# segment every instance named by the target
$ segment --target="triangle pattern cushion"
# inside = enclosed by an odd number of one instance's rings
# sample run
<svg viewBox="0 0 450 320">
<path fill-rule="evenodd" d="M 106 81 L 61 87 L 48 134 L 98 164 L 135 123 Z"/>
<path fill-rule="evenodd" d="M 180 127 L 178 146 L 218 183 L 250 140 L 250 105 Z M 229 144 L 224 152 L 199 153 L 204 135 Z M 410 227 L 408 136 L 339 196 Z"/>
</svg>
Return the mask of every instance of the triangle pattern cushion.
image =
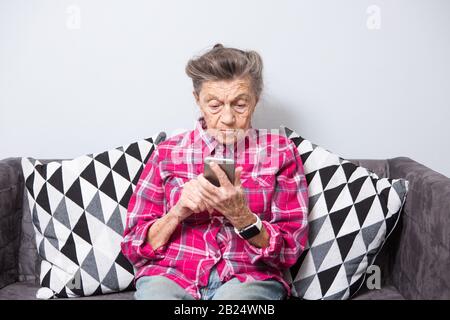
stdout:
<svg viewBox="0 0 450 320">
<path fill-rule="evenodd" d="M 378 253 L 398 222 L 407 195 L 409 182 L 403 179 L 380 178 L 376 173 L 350 162 L 302 137 L 290 128 L 283 126 L 281 132 L 294 142 L 301 156 L 308 184 L 309 202 L 309 238 L 305 251 L 287 275 L 291 282 L 292 296 L 306 300 L 329 299 L 347 299 L 353 296 L 363 285 L 367 270 L 373 263 Z"/>
<path fill-rule="evenodd" d="M 44 296 L 53 298 L 88 296 L 133 289 L 134 269 L 121 252 L 121 242 L 126 220 L 127 206 L 144 166 L 158 143 L 164 140 L 166 135 L 163 131 L 148 138 L 104 152 L 85 155 L 69 160 L 52 161 L 45 164 L 34 158 L 26 157 L 21 159 L 22 168 L 26 184 L 25 188 L 35 231 L 38 251 L 41 261 L 40 285 L 47 291 L 52 290 L 53 294 Z"/>
</svg>

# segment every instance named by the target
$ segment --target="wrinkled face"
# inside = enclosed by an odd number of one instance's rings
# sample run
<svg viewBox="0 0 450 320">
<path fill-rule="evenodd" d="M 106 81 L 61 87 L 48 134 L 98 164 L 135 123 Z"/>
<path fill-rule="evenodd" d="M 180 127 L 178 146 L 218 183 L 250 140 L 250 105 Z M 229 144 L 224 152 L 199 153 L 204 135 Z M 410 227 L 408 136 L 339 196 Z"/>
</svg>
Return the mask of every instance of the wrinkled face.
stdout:
<svg viewBox="0 0 450 320">
<path fill-rule="evenodd" d="M 211 81 L 203 82 L 199 96 L 194 91 L 194 96 L 205 120 L 207 125 L 207 132 L 214 136 L 219 142 L 227 144 L 233 143 L 243 137 L 246 131 L 251 126 L 251 119 L 258 100 L 253 91 L 251 85 L 251 80 L 247 78 L 225 81 Z"/>
</svg>

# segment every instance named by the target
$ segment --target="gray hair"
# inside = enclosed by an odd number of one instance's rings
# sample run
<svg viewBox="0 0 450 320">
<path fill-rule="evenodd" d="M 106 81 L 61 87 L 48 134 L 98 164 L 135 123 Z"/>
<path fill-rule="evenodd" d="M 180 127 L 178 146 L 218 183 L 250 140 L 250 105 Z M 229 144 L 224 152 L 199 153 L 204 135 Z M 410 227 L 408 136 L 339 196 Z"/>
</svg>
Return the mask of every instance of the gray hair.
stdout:
<svg viewBox="0 0 450 320">
<path fill-rule="evenodd" d="M 189 60 L 185 69 L 187 75 L 193 80 L 194 91 L 199 95 L 203 82 L 208 81 L 233 80 L 239 78 L 249 77 L 251 81 L 254 93 L 258 99 L 263 89 L 263 78 L 262 76 L 263 64 L 261 56 L 255 51 L 245 51 L 238 49 L 224 46 L 218 42 L 212 49 L 200 56 Z"/>
</svg>

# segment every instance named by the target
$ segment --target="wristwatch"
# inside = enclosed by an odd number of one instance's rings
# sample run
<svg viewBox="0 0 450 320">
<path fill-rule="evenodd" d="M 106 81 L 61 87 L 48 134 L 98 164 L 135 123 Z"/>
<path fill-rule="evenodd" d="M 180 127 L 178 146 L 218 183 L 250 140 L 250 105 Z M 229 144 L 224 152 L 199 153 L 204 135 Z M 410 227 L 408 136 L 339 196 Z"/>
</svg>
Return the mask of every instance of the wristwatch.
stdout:
<svg viewBox="0 0 450 320">
<path fill-rule="evenodd" d="M 257 215 L 253 213 L 257 220 L 256 222 L 250 225 L 243 228 L 244 229 L 239 230 L 236 228 L 234 228 L 234 231 L 242 238 L 246 240 L 251 238 L 257 235 L 261 232 L 262 227 L 262 223 L 260 219 Z"/>
</svg>

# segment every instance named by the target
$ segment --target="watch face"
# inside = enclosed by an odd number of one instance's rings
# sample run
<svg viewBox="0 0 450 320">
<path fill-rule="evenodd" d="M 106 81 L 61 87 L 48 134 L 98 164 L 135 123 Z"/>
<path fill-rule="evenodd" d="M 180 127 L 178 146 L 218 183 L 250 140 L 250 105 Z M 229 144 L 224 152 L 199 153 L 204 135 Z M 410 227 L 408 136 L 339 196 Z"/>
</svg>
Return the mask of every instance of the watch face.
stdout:
<svg viewBox="0 0 450 320">
<path fill-rule="evenodd" d="M 253 226 L 240 232 L 241 237 L 245 239 L 249 239 L 259 234 L 260 233 L 260 229 L 255 225 L 253 225 Z"/>
</svg>

